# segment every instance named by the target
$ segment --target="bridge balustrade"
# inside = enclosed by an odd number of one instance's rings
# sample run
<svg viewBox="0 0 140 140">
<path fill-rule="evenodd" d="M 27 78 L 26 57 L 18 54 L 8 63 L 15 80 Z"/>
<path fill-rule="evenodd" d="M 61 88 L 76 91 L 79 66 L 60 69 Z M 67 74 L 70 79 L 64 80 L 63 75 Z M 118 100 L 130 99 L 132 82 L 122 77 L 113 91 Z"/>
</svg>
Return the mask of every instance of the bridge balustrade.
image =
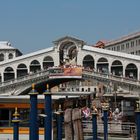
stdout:
<svg viewBox="0 0 140 140">
<path fill-rule="evenodd" d="M 131 86 L 136 88 L 136 92 L 138 92 L 138 90 L 140 87 L 140 81 L 139 81 L 135 79 L 129 78 L 118 76 L 112 75 L 107 73 L 103 73 L 91 70 L 83 69 L 82 71 L 82 75 L 83 79 L 95 79 L 99 81 L 116 83 L 120 84 L 124 84 L 125 88 L 127 88 L 128 91 L 128 87 Z M 46 70 L 42 70 L 35 73 L 32 73 L 22 77 L 19 77 L 19 78 L 8 81 L 7 81 L 0 83 L 0 88 L 5 88 L 10 85 L 14 85 L 21 84 L 23 82 L 24 82 L 32 80 L 36 80 L 38 79 L 41 83 L 41 78 L 45 77 L 49 78 L 49 73 L 48 69 Z M 60 76 L 61 76 L 62 73 L 58 72 L 59 73 L 55 73 L 55 75 Z M 134 88 L 133 91 L 135 90 Z"/>
<path fill-rule="evenodd" d="M 38 77 L 47 75 L 50 73 L 46 70 L 44 70 L 34 73 L 24 76 L 16 78 L 16 79 L 5 81 L 1 83 L 0 82 L 0 87 L 5 86 L 12 84 L 18 83 L 22 82 L 26 80 L 30 80 Z"/>
<path fill-rule="evenodd" d="M 122 82 L 127 84 L 138 85 L 140 86 L 140 81 L 135 79 L 124 77 L 113 75 L 106 73 L 97 72 L 93 71 L 89 70 L 91 71 L 83 69 L 83 74 L 92 78 L 93 77 L 100 78 L 101 79 L 105 79 L 109 81 Z"/>
</svg>

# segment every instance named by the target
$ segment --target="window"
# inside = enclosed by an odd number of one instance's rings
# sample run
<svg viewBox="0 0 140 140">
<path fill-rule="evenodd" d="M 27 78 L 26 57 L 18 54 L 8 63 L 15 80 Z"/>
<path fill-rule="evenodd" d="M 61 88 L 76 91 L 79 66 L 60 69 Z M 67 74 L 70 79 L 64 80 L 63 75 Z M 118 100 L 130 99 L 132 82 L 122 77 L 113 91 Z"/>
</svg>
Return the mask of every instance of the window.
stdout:
<svg viewBox="0 0 140 140">
<path fill-rule="evenodd" d="M 138 46 L 138 40 L 136 40 L 136 46 Z"/>
<path fill-rule="evenodd" d="M 140 45 L 140 38 L 138 41 L 138 45 Z"/>
<path fill-rule="evenodd" d="M 120 46 L 117 46 L 117 51 L 120 51 Z"/>
<path fill-rule="evenodd" d="M 126 49 L 129 49 L 129 43 L 126 43 Z"/>
<path fill-rule="evenodd" d="M 13 58 L 13 54 L 11 52 L 8 57 L 10 58 L 8 59 L 12 59 Z"/>
<path fill-rule="evenodd" d="M 131 41 L 131 47 L 134 47 L 134 41 Z"/>
<path fill-rule="evenodd" d="M 2 52 L 0 55 L 0 61 L 4 61 L 4 54 Z"/>
<path fill-rule="evenodd" d="M 124 44 L 121 45 L 121 50 L 124 50 Z"/>
</svg>

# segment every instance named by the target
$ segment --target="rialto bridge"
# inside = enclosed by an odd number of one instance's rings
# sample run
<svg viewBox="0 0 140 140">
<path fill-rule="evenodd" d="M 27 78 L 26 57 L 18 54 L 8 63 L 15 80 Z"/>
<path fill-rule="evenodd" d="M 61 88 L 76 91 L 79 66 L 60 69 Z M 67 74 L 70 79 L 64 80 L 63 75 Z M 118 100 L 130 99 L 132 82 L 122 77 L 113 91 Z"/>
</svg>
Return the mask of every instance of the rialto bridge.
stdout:
<svg viewBox="0 0 140 140">
<path fill-rule="evenodd" d="M 51 67 L 66 66 L 68 65 L 71 66 L 83 67 L 85 69 L 82 73 L 81 79 L 84 79 L 92 81 L 94 80 L 103 82 L 107 85 L 117 83 L 119 87 L 121 87 L 128 91 L 132 87 L 135 92 L 139 93 L 140 83 L 139 84 L 140 76 L 140 56 L 132 55 L 114 51 L 97 48 L 87 44 L 83 41 L 78 39 L 66 36 L 66 37 L 60 39 L 53 42 L 53 47 L 48 48 L 24 55 L 5 60 L 1 58 L 4 57 L 4 53 L 0 51 L 0 81 L 1 81 L 0 88 L 0 94 L 16 95 L 23 94 L 30 89 L 31 83 L 37 83 L 38 87 L 43 83 L 47 83 L 49 80 L 48 73 L 47 69 Z M 80 79 L 68 77 L 70 78 L 64 78 L 57 80 L 53 80 L 55 81 L 50 80 L 52 87 L 58 83 L 58 84 L 62 83 L 59 81 L 66 82 L 72 80 L 78 80 Z M 5 53 L 7 54 L 10 49 Z M 93 86 L 92 85 L 87 86 Z"/>
</svg>

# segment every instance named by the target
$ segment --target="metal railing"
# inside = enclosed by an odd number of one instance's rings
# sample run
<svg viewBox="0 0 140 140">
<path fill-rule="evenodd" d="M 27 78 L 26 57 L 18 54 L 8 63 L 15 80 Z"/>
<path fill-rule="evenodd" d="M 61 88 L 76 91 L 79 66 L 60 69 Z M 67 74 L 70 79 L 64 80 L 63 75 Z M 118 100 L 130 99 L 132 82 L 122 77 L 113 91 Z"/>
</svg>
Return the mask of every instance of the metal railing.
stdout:
<svg viewBox="0 0 140 140">
<path fill-rule="evenodd" d="M 119 137 L 136 137 L 136 125 L 134 123 L 126 122 L 119 122 L 112 121 L 108 122 L 108 134 L 111 136 L 115 136 L 117 135 Z M 90 120 L 84 120 L 83 122 L 82 120 L 84 135 L 92 136 L 94 130 L 92 130 L 92 121 Z M 103 121 L 97 121 L 97 131 L 98 135 L 102 135 L 104 134 L 104 130 Z"/>
</svg>

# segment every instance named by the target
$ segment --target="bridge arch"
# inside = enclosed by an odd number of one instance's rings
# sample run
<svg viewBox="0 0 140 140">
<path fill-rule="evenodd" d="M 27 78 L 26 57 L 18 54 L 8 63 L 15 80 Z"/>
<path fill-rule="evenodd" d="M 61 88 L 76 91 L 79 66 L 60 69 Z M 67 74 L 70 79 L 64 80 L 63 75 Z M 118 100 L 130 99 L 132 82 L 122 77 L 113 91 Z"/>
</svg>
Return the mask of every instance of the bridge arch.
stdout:
<svg viewBox="0 0 140 140">
<path fill-rule="evenodd" d="M 17 78 L 23 76 L 27 75 L 28 74 L 28 70 L 26 65 L 22 63 L 18 65 L 17 68 Z"/>
<path fill-rule="evenodd" d="M 60 65 L 67 64 L 67 63 L 70 64 L 70 63 L 77 64 L 77 60 L 76 57 L 77 59 L 77 54 L 78 48 L 75 42 L 71 41 L 67 40 L 69 41 L 65 41 L 60 44 L 59 51 L 59 55 Z"/>
<path fill-rule="evenodd" d="M 112 62 L 111 69 L 111 73 L 114 75 L 118 76 L 122 76 L 123 74 L 123 66 L 121 61 L 117 60 L 116 60 Z"/>
<path fill-rule="evenodd" d="M 46 56 L 43 60 L 43 69 L 47 69 L 46 68 L 54 66 L 54 61 L 52 57 L 50 56 Z"/>
<path fill-rule="evenodd" d="M 127 65 L 125 69 L 125 77 L 136 79 L 138 79 L 138 69 L 136 65 L 132 63 L 131 63 Z"/>
<path fill-rule="evenodd" d="M 41 66 L 38 60 L 33 60 L 30 64 L 30 72 L 33 72 L 34 73 L 41 70 Z"/>
<path fill-rule="evenodd" d="M 13 68 L 11 67 L 7 67 L 6 69 L 5 67 L 4 74 L 4 81 L 11 80 L 15 78 L 15 73 Z"/>
<path fill-rule="evenodd" d="M 108 73 L 109 71 L 109 64 L 107 59 L 103 57 L 102 57 L 98 59 L 97 64 L 97 71 L 105 73 Z"/>
<path fill-rule="evenodd" d="M 95 64 L 94 59 L 91 55 L 86 55 L 83 59 L 83 67 L 85 68 L 89 68 L 93 69 L 94 67 L 94 62 Z"/>
</svg>

